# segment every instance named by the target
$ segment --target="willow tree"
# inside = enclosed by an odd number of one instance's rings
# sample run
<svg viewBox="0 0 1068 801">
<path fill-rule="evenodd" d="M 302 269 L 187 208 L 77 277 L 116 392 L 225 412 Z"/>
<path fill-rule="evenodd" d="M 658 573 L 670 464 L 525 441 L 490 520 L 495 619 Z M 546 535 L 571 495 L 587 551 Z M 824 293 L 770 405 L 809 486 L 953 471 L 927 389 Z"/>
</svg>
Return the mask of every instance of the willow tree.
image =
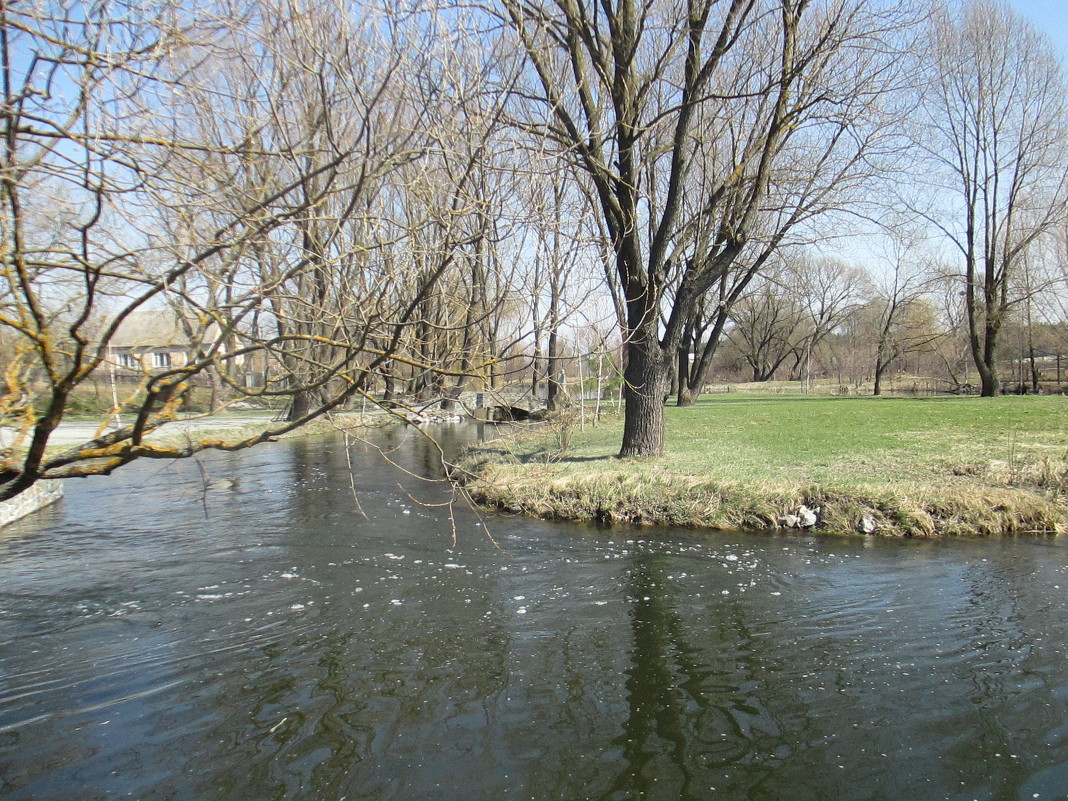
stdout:
<svg viewBox="0 0 1068 801">
<path fill-rule="evenodd" d="M 866 92 L 873 77 L 889 70 L 890 38 L 900 23 L 902 3 L 887 8 L 862 0 L 690 0 L 684 3 L 591 2 L 587 0 L 498 0 L 494 7 L 528 61 L 527 79 L 515 91 L 514 114 L 523 126 L 549 139 L 583 174 L 607 233 L 620 299 L 625 309 L 625 417 L 621 456 L 656 456 L 664 451 L 663 405 L 687 322 L 704 294 L 735 265 L 765 221 L 781 161 L 796 158 L 784 144 L 819 102 L 833 103 L 855 92 Z M 845 67 L 860 67 L 857 80 L 842 81 Z M 727 132 L 731 121 L 745 129 Z"/>
<path fill-rule="evenodd" d="M 932 18 L 929 42 L 931 81 L 925 94 L 928 123 L 923 143 L 931 160 L 930 176 L 936 211 L 927 215 L 961 258 L 970 353 L 980 376 L 982 396 L 997 396 L 1001 390 L 996 361 L 998 339 L 1012 305 L 1020 298 L 1017 283 L 1028 252 L 1064 218 L 1068 189 L 1068 158 L 1064 72 L 1047 38 L 999 1 L 979 0 L 967 3 L 957 16 L 940 6 Z"/>
<path fill-rule="evenodd" d="M 192 7 L 176 0 L 107 0 L 92 4 L 0 4 L 0 341 L 6 358 L 0 400 L 0 426 L 13 433 L 0 457 L 0 500 L 15 496 L 39 480 L 108 473 L 137 458 L 181 458 L 209 448 L 247 448 L 323 415 L 368 390 L 385 365 L 406 358 L 401 346 L 424 302 L 472 239 L 463 222 L 482 213 L 468 191 L 480 149 L 459 153 L 436 126 L 448 104 L 461 104 L 477 84 L 454 72 L 455 54 L 430 13 L 404 14 L 354 0 L 304 0 L 300 4 L 237 0 Z M 182 410 L 189 388 L 206 381 L 222 388 L 211 410 L 248 396 L 292 404 L 290 417 L 252 436 L 163 442 L 150 435 Z M 132 322 L 165 313 L 179 322 L 182 358 L 122 363 L 114 347 Z M 86 440 L 62 449 L 50 445 L 76 394 L 111 376 L 114 406 Z M 436 199 L 419 219 L 404 218 L 398 199 L 415 191 Z M 236 368 L 254 361 L 264 379 L 249 385 Z"/>
</svg>

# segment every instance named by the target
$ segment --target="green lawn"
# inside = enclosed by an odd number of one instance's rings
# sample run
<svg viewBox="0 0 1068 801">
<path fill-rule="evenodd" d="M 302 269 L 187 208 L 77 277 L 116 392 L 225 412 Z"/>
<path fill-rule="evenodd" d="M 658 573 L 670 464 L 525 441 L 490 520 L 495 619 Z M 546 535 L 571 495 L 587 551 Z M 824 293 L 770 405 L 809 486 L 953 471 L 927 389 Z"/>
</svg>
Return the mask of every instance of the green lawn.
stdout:
<svg viewBox="0 0 1068 801">
<path fill-rule="evenodd" d="M 978 462 L 1022 460 L 1044 456 L 1063 458 L 1068 452 L 1068 399 L 1061 397 L 1006 397 L 987 399 L 974 397 L 902 398 L 713 396 L 687 408 L 666 407 L 666 456 L 656 467 L 666 466 L 675 471 L 734 479 L 833 481 L 853 484 L 909 479 L 932 480 L 960 467 L 975 467 Z M 572 448 L 563 457 L 612 457 L 618 449 L 621 432 L 618 423 L 575 434 Z"/>
<path fill-rule="evenodd" d="M 734 525 L 774 525 L 801 502 L 825 506 L 824 524 L 837 530 L 853 530 L 865 515 L 877 519 L 884 534 L 988 533 L 1056 530 L 1064 513 L 1063 493 L 1068 489 L 1068 398 L 1056 396 L 985 399 L 974 397 L 900 398 L 721 395 L 706 398 L 690 408 L 666 408 L 666 455 L 659 460 L 615 460 L 622 432 L 618 419 L 581 431 L 574 425 L 515 440 L 492 457 L 473 455 L 469 460 L 483 479 L 474 483 L 476 494 L 490 502 L 545 516 L 633 520 L 727 527 Z"/>
</svg>

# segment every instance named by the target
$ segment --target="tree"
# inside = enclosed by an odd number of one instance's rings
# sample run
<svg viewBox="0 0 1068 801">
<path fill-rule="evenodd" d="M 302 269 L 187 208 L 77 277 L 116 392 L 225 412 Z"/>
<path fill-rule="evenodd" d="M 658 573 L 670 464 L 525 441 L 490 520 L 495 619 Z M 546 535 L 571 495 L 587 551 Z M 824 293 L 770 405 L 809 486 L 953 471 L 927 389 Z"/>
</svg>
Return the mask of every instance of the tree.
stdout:
<svg viewBox="0 0 1068 801">
<path fill-rule="evenodd" d="M 806 314 L 803 298 L 796 292 L 784 291 L 782 282 L 765 279 L 759 282 L 753 290 L 741 298 L 734 306 L 731 317 L 732 325 L 729 332 L 729 339 L 751 369 L 751 379 L 756 382 L 769 381 L 791 355 L 800 351 L 804 337 L 801 333 Z"/>
<path fill-rule="evenodd" d="M 695 0 L 687 4 L 587 3 L 580 0 L 499 0 L 496 7 L 529 62 L 529 72 L 514 96 L 513 110 L 519 124 L 552 140 L 587 179 L 607 233 L 625 317 L 625 417 L 621 456 L 654 456 L 663 452 L 663 405 L 687 323 L 704 294 L 722 278 L 757 233 L 785 142 L 801 121 L 819 116 L 814 107 L 830 108 L 852 94 L 872 92 L 889 67 L 887 39 L 901 15 L 863 2 L 812 3 L 807 0 Z M 717 121 L 735 120 L 744 126 L 731 145 L 716 137 Z M 700 163 L 716 164 L 694 181 Z M 546 124 L 531 108 L 548 109 Z"/>
<path fill-rule="evenodd" d="M 794 362 L 793 374 L 799 380 L 804 380 L 809 374 L 812 355 L 818 346 L 845 322 L 858 306 L 860 293 L 867 280 L 866 273 L 835 258 L 803 256 L 790 262 L 789 283 L 784 289 L 795 294 L 803 311 L 800 336 L 793 352 Z"/>
<path fill-rule="evenodd" d="M 983 397 L 1001 393 L 996 358 L 998 338 L 1014 300 L 1015 284 L 1027 253 L 1064 216 L 1068 184 L 1065 88 L 1061 66 L 1046 38 L 997 0 L 971 0 L 954 16 L 946 6 L 936 6 L 929 32 L 932 79 L 924 94 L 929 124 L 923 144 L 937 178 L 931 185 L 935 210 L 926 215 L 952 245 L 962 261 L 968 338 L 971 355 L 980 377 Z"/>
<path fill-rule="evenodd" d="M 725 272 L 718 282 L 702 297 L 688 320 L 680 341 L 676 381 L 677 406 L 693 405 L 707 381 L 713 361 L 736 304 L 758 273 L 762 263 L 754 261 L 747 269 Z"/>
<path fill-rule="evenodd" d="M 937 321 L 937 313 L 926 297 L 930 291 L 932 272 L 924 265 L 911 260 L 907 249 L 899 245 L 890 256 L 887 270 L 878 278 L 873 278 L 872 296 L 860 314 L 868 333 L 874 344 L 873 395 L 882 395 L 884 374 L 899 358 L 908 353 L 930 348 L 945 335 Z"/>
<path fill-rule="evenodd" d="M 263 2 L 191 9 L 178 2 L 134 3 L 114 0 L 69 9 L 61 4 L 0 4 L 0 76 L 5 99 L 0 114 L 0 328 L 8 351 L 0 423 L 18 432 L 0 467 L 0 500 L 13 497 L 40 479 L 106 474 L 137 458 L 179 458 L 210 448 L 239 449 L 267 440 L 362 396 L 389 363 L 414 361 L 402 350 L 427 298 L 475 241 L 480 209 L 470 189 L 486 128 L 474 131 L 475 148 L 453 150 L 431 123 L 468 100 L 470 80 L 453 72 L 459 56 L 428 15 L 395 16 L 376 7 L 324 0 L 301 6 Z M 171 310 L 182 324 L 190 356 L 184 362 L 133 371 L 109 418 L 126 407 L 133 419 L 111 430 L 103 419 L 95 437 L 62 451 L 48 446 L 76 393 L 115 366 L 111 343 L 137 312 Z M 290 400 L 290 419 L 243 440 L 197 439 L 167 445 L 148 437 L 181 410 L 191 386 L 206 382 L 223 390 L 212 401 L 213 410 L 242 397 Z M 252 387 L 236 379 L 236 366 L 251 359 L 263 365 L 266 380 Z M 422 193 L 421 213 L 405 216 L 403 198 Z M 437 361 L 419 368 L 452 373 L 452 366 Z"/>
</svg>

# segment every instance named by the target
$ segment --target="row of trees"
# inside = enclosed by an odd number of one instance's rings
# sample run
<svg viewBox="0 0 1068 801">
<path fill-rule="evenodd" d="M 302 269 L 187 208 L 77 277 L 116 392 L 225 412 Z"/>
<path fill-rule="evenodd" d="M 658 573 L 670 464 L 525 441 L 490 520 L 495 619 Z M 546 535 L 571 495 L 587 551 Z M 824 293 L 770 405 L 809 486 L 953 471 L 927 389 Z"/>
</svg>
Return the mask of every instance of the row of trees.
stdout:
<svg viewBox="0 0 1068 801">
<path fill-rule="evenodd" d="M 715 368 L 717 381 L 764 381 L 779 379 L 819 383 L 841 391 L 881 394 L 896 375 L 898 390 L 981 392 L 981 378 L 969 353 L 970 335 L 964 297 L 953 276 L 913 272 L 905 277 L 888 271 L 879 282 L 831 259 L 814 265 L 803 260 L 772 282 L 762 279 L 736 304 L 731 326 L 718 353 Z M 1057 366 L 1068 367 L 1068 325 L 1043 322 L 1033 301 L 1023 301 L 1016 313 L 1005 320 L 994 361 L 1012 382 L 1012 391 L 1038 392 L 1064 377 Z"/>
<path fill-rule="evenodd" d="M 872 238 L 890 232 L 904 255 L 878 270 L 886 303 L 869 324 L 882 332 L 879 362 L 885 370 L 904 340 L 893 335 L 936 269 L 955 275 L 983 395 L 997 394 L 996 345 L 1013 308 L 1050 294 L 1050 271 L 1063 262 L 1066 157 L 1063 73 L 1047 42 L 998 2 L 983 0 L 961 6 L 871 0 L 689 0 L 681 5 L 563 0 L 489 0 L 480 4 L 372 4 L 354 0 L 216 0 L 191 8 L 174 0 L 112 0 L 93 4 L 0 4 L 0 70 L 5 98 L 0 115 L 0 336 L 6 382 L 0 417 L 14 435 L 0 470 L 0 498 L 13 496 L 40 479 L 106 473 L 138 457 L 174 458 L 212 447 L 248 447 L 360 398 L 383 403 L 407 393 L 447 402 L 473 381 L 495 387 L 517 363 L 557 401 L 563 337 L 585 325 L 623 343 L 624 457 L 663 452 L 663 404 L 670 391 L 685 405 L 701 393 L 720 342 L 756 337 L 778 301 L 801 294 L 808 319 L 804 361 L 843 326 L 843 297 L 854 296 Z M 107 368 L 115 334 L 135 312 L 167 307 L 178 311 L 194 354 L 185 364 L 149 372 L 115 405 L 136 408 L 132 421 L 60 453 L 47 446 L 77 390 Z M 289 419 L 241 442 L 195 441 L 164 447 L 145 438 L 177 412 L 194 380 L 216 388 L 216 406 L 250 395 L 287 402 Z M 245 387 L 240 367 L 253 359 L 267 366 L 263 385 Z M 752 375 L 768 375 L 776 366 L 759 356 Z"/>
<path fill-rule="evenodd" d="M 906 391 L 979 393 L 982 381 L 969 354 L 970 335 L 963 292 L 955 275 L 924 261 L 889 261 L 909 254 L 894 253 L 875 275 L 841 260 L 802 253 L 769 266 L 735 302 L 712 355 L 709 348 L 689 355 L 672 382 L 671 396 L 679 403 L 689 403 L 688 377 L 701 370 L 718 385 L 735 382 L 802 381 L 804 390 L 882 394 L 887 385 Z M 1068 375 L 1068 323 L 1063 320 L 1057 291 L 1022 297 L 1000 333 L 995 362 L 1014 392 L 1041 392 Z M 608 327 L 587 326 L 570 331 L 559 360 L 573 390 L 612 396 L 622 360 L 619 340 Z M 704 370 L 700 358 L 707 358 L 711 369 Z M 1033 280 L 1029 269 L 1023 275 Z"/>
</svg>

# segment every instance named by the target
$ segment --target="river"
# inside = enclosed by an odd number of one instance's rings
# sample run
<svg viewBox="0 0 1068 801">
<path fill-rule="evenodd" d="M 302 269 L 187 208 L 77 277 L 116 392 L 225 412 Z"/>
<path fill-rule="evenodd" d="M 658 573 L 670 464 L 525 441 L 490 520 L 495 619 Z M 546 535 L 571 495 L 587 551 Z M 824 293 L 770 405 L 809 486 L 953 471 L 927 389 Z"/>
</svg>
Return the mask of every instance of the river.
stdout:
<svg viewBox="0 0 1068 801">
<path fill-rule="evenodd" d="M 285 440 L 247 452 L 174 463 L 140 462 L 108 478 L 71 481 L 61 504 L 0 531 L 0 799 L 29 799 L 408 799 L 506 800 L 743 799 L 751 800 L 1068 799 L 1068 551 L 1059 540 L 913 541 L 586 527 L 475 513 L 460 504 L 449 509 L 434 446 L 407 428 L 377 433 L 376 447 L 340 436 Z M 436 431 L 449 452 L 471 436 L 474 426 Z"/>
</svg>

